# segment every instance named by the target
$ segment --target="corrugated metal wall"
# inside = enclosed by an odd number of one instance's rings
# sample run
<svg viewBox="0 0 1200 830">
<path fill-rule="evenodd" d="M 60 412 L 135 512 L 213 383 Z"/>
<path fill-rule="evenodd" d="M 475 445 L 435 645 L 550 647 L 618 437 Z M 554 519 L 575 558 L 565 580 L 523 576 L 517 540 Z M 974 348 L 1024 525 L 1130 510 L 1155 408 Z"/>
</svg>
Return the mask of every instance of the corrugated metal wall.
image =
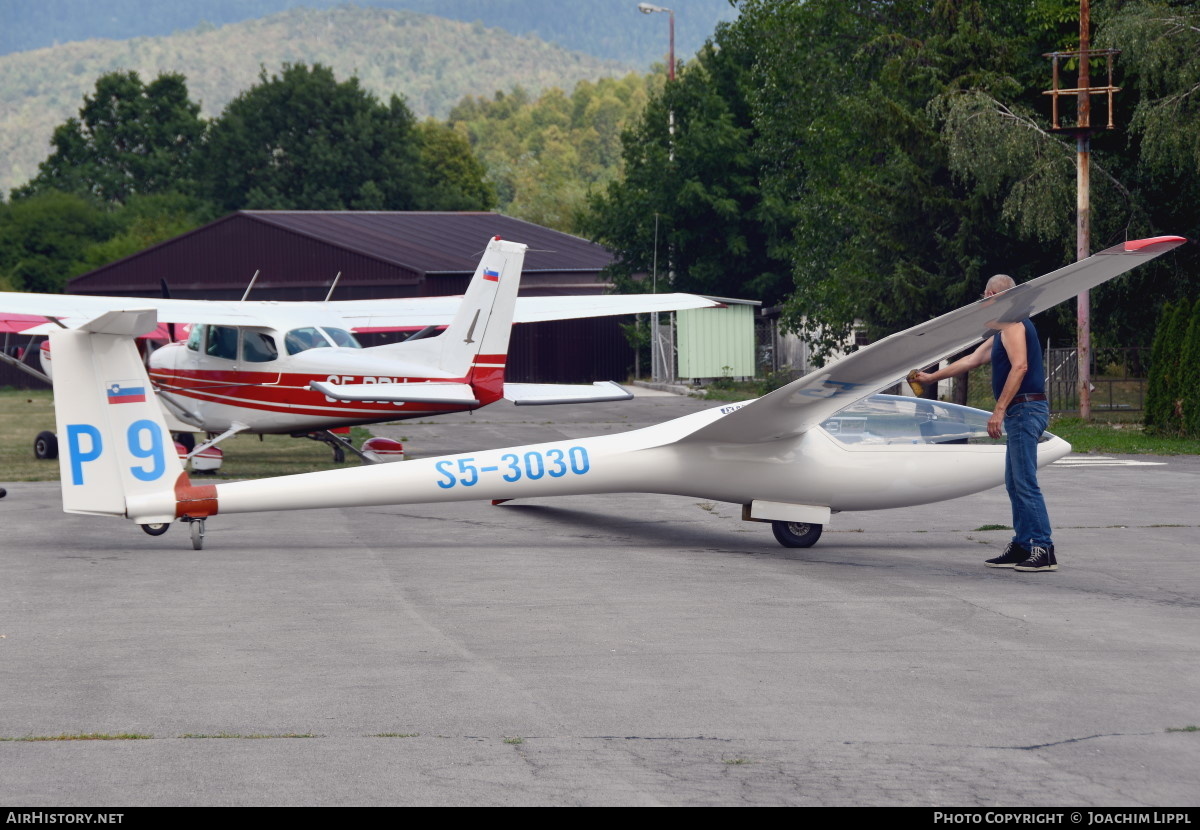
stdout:
<svg viewBox="0 0 1200 830">
<path fill-rule="evenodd" d="M 506 379 L 511 382 L 579 383 L 608 380 L 623 382 L 631 375 L 634 362 L 634 354 L 619 326 L 621 318 L 605 317 L 514 325 L 510 341 Z M 405 333 L 360 334 L 359 341 L 368 346 L 396 342 L 406 337 Z"/>
<path fill-rule="evenodd" d="M 738 304 L 722 308 L 694 309 L 677 312 L 678 378 L 718 378 L 727 376 L 737 378 L 753 378 L 756 373 L 754 342 L 754 318 L 755 306 Z"/>
<path fill-rule="evenodd" d="M 510 382 L 526 382 L 586 383 L 608 380 L 623 382 L 633 373 L 634 353 L 619 327 L 619 318 L 589 318 L 515 325 L 510 344 L 509 370 L 505 375 Z"/>
</svg>

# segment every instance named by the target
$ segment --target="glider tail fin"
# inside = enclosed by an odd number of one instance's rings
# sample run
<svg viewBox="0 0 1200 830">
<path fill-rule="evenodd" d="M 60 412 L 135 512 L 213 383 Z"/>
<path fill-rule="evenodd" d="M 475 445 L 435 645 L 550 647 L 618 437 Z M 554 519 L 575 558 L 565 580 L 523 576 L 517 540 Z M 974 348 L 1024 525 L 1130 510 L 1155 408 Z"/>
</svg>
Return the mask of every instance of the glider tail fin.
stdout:
<svg viewBox="0 0 1200 830">
<path fill-rule="evenodd" d="M 174 520 L 175 486 L 187 480 L 133 337 L 156 327 L 155 311 L 110 311 L 76 329 L 59 329 L 49 334 L 55 365 L 53 385 L 60 454 L 60 474 L 64 511 L 96 515 L 127 516 L 145 524 Z"/>
</svg>

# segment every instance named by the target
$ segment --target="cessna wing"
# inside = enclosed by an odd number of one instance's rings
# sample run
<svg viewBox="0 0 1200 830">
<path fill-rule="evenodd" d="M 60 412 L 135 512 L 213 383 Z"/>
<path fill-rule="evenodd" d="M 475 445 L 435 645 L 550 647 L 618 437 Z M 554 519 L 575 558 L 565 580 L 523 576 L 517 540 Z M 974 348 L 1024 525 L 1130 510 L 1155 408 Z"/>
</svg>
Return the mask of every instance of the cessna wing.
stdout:
<svg viewBox="0 0 1200 830">
<path fill-rule="evenodd" d="M 267 320 L 278 320 L 280 303 L 191 300 L 0 292 L 0 330 L 31 334 L 44 334 L 52 328 L 60 327 L 53 321 L 58 321 L 68 328 L 76 327 L 109 311 L 140 309 L 156 309 L 160 323 L 206 323 L 218 325 L 250 326 L 266 324 Z"/>
<path fill-rule="evenodd" d="M 772 392 L 681 439 L 685 441 L 757 443 L 800 434 L 861 399 L 900 380 L 910 369 L 939 361 L 978 342 L 1005 324 L 1030 317 L 1169 251 L 1187 241 L 1183 237 L 1166 236 L 1126 242 L 998 294 L 883 339 Z"/>
<path fill-rule="evenodd" d="M 664 294 L 584 295 L 540 297 L 518 297 L 513 323 L 524 323 L 715 307 L 722 306 L 720 302 L 696 295 L 681 293 Z M 443 325 L 458 304 L 458 297 L 430 297 L 399 300 L 339 301 L 327 304 L 354 331 L 385 330 Z"/>
<path fill-rule="evenodd" d="M 159 323 L 228 325 L 233 326 L 268 326 L 283 329 L 306 325 L 328 325 L 360 332 L 418 329 L 449 324 L 461 303 L 461 296 L 318 302 L 278 301 L 224 301 L 0 292 L 0 330 L 28 334 L 43 334 L 60 325 L 73 328 L 108 311 L 152 308 L 157 311 Z M 719 302 L 692 294 L 649 294 L 542 297 L 517 297 L 513 323 L 523 323 L 721 306 Z"/>
</svg>

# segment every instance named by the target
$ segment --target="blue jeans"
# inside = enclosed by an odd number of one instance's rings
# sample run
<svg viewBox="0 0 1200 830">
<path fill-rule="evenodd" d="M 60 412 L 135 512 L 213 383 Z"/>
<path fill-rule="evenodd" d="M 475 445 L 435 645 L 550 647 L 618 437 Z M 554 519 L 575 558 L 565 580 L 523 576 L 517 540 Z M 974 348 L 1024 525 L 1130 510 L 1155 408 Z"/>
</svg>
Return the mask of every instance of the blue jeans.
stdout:
<svg viewBox="0 0 1200 830">
<path fill-rule="evenodd" d="M 1049 547 L 1052 543 L 1050 523 L 1043 496 L 1037 480 L 1037 455 L 1038 439 L 1045 430 L 1049 419 L 1049 404 L 1044 401 L 1030 401 L 1012 405 L 1005 413 L 1004 426 L 1007 437 L 1005 483 L 1012 507 L 1014 534 L 1012 541 L 1029 550 L 1034 546 Z"/>
</svg>

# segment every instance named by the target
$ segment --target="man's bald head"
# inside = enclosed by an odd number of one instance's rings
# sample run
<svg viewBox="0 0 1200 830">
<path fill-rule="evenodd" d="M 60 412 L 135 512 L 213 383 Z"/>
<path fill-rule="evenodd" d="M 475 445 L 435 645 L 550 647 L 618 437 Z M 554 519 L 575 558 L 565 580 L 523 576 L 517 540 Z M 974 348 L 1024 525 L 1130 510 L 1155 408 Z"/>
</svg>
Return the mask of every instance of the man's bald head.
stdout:
<svg viewBox="0 0 1200 830">
<path fill-rule="evenodd" d="M 1015 286 L 1016 284 L 1013 278 L 1007 275 L 1002 274 L 998 274 L 991 277 L 988 281 L 985 288 L 985 294 L 992 295 L 1005 291 Z"/>
</svg>

